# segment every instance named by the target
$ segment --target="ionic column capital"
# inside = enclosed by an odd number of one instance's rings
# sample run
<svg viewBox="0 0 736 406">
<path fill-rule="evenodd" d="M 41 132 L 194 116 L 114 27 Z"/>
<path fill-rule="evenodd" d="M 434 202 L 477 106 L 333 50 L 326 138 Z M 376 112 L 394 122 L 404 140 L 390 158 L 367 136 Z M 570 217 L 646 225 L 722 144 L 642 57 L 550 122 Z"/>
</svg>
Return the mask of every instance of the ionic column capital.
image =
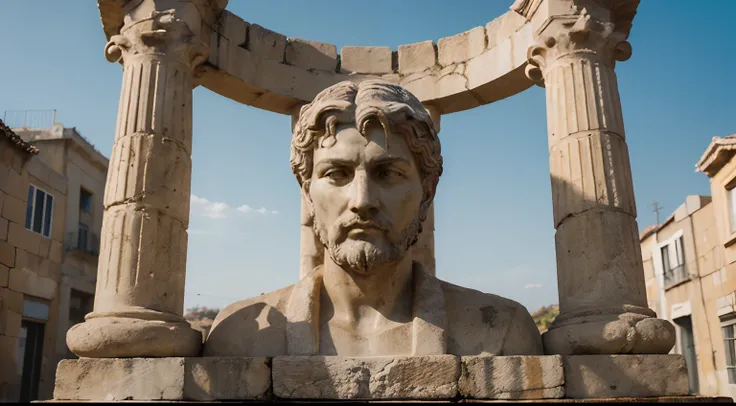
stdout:
<svg viewBox="0 0 736 406">
<path fill-rule="evenodd" d="M 616 24 L 599 17 L 594 17 L 584 7 L 579 14 L 558 16 L 551 19 L 538 36 L 537 42 L 528 49 L 527 54 L 528 64 L 525 71 L 527 77 L 537 85 L 544 86 L 544 79 L 546 70 L 554 66 L 557 62 L 571 58 L 582 58 L 597 61 L 613 69 L 616 61 L 624 61 L 630 58 L 632 51 L 630 43 L 626 41 L 626 33 L 616 30 Z"/>
<path fill-rule="evenodd" d="M 158 56 L 175 60 L 188 66 L 195 71 L 209 56 L 209 41 L 205 41 L 191 28 L 187 22 L 178 16 L 176 8 L 162 11 L 152 10 L 149 16 L 135 21 L 128 19 L 118 35 L 113 35 L 105 47 L 105 55 L 108 61 L 123 63 L 140 55 Z"/>
</svg>

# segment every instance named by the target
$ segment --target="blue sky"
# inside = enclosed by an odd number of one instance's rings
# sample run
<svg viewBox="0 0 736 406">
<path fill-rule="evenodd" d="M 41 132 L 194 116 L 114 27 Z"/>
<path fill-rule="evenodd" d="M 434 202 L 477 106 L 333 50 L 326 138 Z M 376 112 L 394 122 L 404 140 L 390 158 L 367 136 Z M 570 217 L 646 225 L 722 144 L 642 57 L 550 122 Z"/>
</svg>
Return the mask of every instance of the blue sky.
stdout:
<svg viewBox="0 0 736 406">
<path fill-rule="evenodd" d="M 445 167 L 436 198 L 436 249 L 438 276 L 449 281 L 515 299 L 532 311 L 543 305 L 558 303 L 544 93 L 537 87 L 498 103 L 442 117 L 442 138 Z M 293 283 L 298 279 L 299 223 L 299 189 L 289 167 L 290 118 L 235 103 L 200 87 L 194 90 L 194 132 L 192 193 L 198 197 L 192 203 L 185 305 L 218 307 Z M 736 62 L 732 16 L 736 14 L 736 2 L 724 0 L 691 2 L 647 0 L 640 5 L 629 41 L 633 44 L 633 58 L 616 66 L 630 151 L 640 228 L 655 222 L 650 203 L 656 199 L 664 208 L 663 218 L 676 209 L 688 194 L 711 194 L 707 176 L 696 172 L 694 166 L 713 136 L 736 134 L 736 87 L 731 76 Z M 105 42 L 95 1 L 3 0 L 0 16 L 0 43 L 3 55 L 0 71 L 0 110 L 57 109 L 57 121 L 77 129 L 108 157 L 112 147 L 122 74 L 120 65 L 108 63 L 102 54 Z M 449 36 L 483 24 L 507 11 L 512 0 L 439 1 L 433 0 L 349 2 L 333 0 L 231 0 L 228 9 L 248 21 L 290 36 L 342 45 L 398 45 Z"/>
</svg>

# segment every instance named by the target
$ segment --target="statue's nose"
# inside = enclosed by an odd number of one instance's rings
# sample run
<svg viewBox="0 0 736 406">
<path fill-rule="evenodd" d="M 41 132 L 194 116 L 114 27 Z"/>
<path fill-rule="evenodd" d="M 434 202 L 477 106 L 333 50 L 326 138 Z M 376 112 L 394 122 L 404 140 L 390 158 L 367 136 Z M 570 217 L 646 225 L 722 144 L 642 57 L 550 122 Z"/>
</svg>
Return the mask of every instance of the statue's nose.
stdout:
<svg viewBox="0 0 736 406">
<path fill-rule="evenodd" d="M 356 173 L 351 186 L 350 206 L 350 210 L 361 217 L 368 218 L 372 217 L 377 212 L 379 205 L 376 192 L 368 176 L 364 173 Z"/>
</svg>

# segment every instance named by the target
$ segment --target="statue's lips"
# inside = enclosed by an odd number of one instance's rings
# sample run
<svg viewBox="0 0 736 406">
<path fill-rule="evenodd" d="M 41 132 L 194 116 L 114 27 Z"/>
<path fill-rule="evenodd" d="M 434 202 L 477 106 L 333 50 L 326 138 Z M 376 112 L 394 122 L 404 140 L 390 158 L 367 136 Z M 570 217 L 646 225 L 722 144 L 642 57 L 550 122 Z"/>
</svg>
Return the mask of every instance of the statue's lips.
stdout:
<svg viewBox="0 0 736 406">
<path fill-rule="evenodd" d="M 363 234 L 379 234 L 383 232 L 383 229 L 376 224 L 367 222 L 365 223 L 356 223 L 350 226 L 348 229 L 347 235 L 351 237 L 356 237 Z"/>
</svg>

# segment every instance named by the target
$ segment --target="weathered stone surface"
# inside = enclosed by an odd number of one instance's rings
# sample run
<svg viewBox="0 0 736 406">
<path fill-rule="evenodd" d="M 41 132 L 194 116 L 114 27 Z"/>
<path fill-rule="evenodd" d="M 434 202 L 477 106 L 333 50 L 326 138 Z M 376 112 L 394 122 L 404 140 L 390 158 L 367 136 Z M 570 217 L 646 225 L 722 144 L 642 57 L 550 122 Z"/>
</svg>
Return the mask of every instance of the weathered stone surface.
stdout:
<svg viewBox="0 0 736 406">
<path fill-rule="evenodd" d="M 6 287 L 8 286 L 9 274 L 9 267 L 8 267 L 4 265 L 0 264 L 0 287 Z"/>
<path fill-rule="evenodd" d="M 278 62 L 283 62 L 285 50 L 287 40 L 285 36 L 265 28 L 256 24 L 252 24 L 248 30 L 247 49 L 265 58 L 274 60 Z"/>
<path fill-rule="evenodd" d="M 21 224 L 25 222 L 26 212 L 26 203 L 20 199 L 9 195 L 4 198 L 4 202 L 2 210 L 2 217 L 10 221 L 15 222 Z"/>
<path fill-rule="evenodd" d="M 285 63 L 307 69 L 316 69 L 334 72 L 337 66 L 337 49 L 335 45 L 331 44 L 323 43 L 295 38 L 289 38 L 286 45 L 285 56 Z"/>
<path fill-rule="evenodd" d="M 38 251 L 41 238 L 45 238 L 35 232 L 25 229 L 23 225 L 11 221 L 9 225 L 8 242 L 13 245 L 21 249 L 23 249 L 35 255 Z"/>
<path fill-rule="evenodd" d="M 484 27 L 476 27 L 468 31 L 449 37 L 439 39 L 437 44 L 438 48 L 438 57 L 440 65 L 445 66 L 456 63 L 464 62 L 481 54 L 486 48 L 486 36 Z"/>
<path fill-rule="evenodd" d="M 99 401 L 138 400 L 242 400 L 265 399 L 270 396 L 271 376 L 267 358 L 250 358 L 238 357 L 186 358 L 112 358 L 64 360 L 58 365 L 54 400 L 95 400 Z"/>
<path fill-rule="evenodd" d="M 57 367 L 56 380 L 54 395 L 54 400 L 88 400 L 109 401 L 132 400 L 182 400 L 184 391 L 184 380 L 185 358 L 157 358 L 93 359 L 81 358 L 74 360 L 62 360 Z"/>
<path fill-rule="evenodd" d="M 437 50 L 433 41 L 425 41 L 416 43 L 398 46 L 398 58 L 399 72 L 405 74 L 424 71 L 435 66 L 437 62 Z"/>
<path fill-rule="evenodd" d="M 13 311 L 22 314 L 24 305 L 23 298 L 23 294 L 20 292 L 12 290 L 8 288 L 0 288 L 0 295 L 3 299 L 3 309 Z"/>
<path fill-rule="evenodd" d="M 15 254 L 16 248 L 12 245 L 6 242 L 0 241 L 0 263 L 5 265 L 9 267 L 15 267 Z"/>
<path fill-rule="evenodd" d="M 7 241 L 8 235 L 9 222 L 7 219 L 3 218 L 0 217 L 0 240 L 5 241 Z"/>
<path fill-rule="evenodd" d="M 187 358 L 185 363 L 184 398 L 188 400 L 257 399 L 264 399 L 269 396 L 271 388 L 271 372 L 267 358 L 225 357 L 206 357 L 202 358 Z"/>
<path fill-rule="evenodd" d="M 22 316 L 20 313 L 7 309 L 3 309 L 0 306 L 0 334 L 3 335 L 13 337 L 18 337 L 21 325 Z"/>
<path fill-rule="evenodd" d="M 449 399 L 457 396 L 457 381 L 460 371 L 458 358 L 451 355 L 436 355 L 438 356 L 349 358 L 336 356 L 292 356 L 274 357 L 272 365 L 274 395 L 281 398 L 292 399 Z"/>
<path fill-rule="evenodd" d="M 564 378 L 562 360 L 560 356 L 552 355 L 546 356 L 465 356 L 461 358 L 462 371 L 459 382 L 459 390 L 462 397 L 477 399 L 531 399 L 562 398 L 564 394 Z"/>
<path fill-rule="evenodd" d="M 383 74 L 392 72 L 392 51 L 390 47 L 372 46 L 346 46 L 341 48 L 341 71 L 371 74 Z"/>
<path fill-rule="evenodd" d="M 57 284 L 54 280 L 40 276 L 33 271 L 23 268 L 12 268 L 9 272 L 9 289 L 17 291 L 29 295 L 51 300 L 56 296 L 57 290 Z"/>
<path fill-rule="evenodd" d="M 240 46 L 246 44 L 246 34 L 249 24 L 236 15 L 224 9 L 219 18 L 217 30 L 220 34 L 236 46 Z"/>
<path fill-rule="evenodd" d="M 635 397 L 688 395 L 688 377 L 684 357 L 680 355 L 648 354 L 646 355 L 592 355 L 564 356 L 563 361 L 565 376 L 566 397 L 574 398 Z"/>
</svg>

